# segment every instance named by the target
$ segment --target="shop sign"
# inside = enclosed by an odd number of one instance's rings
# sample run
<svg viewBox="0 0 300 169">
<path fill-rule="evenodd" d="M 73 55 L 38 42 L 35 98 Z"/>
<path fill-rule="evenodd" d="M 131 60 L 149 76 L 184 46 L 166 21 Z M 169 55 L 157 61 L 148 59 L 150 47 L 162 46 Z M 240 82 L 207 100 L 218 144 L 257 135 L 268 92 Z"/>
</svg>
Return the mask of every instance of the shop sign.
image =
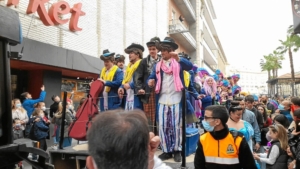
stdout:
<svg viewBox="0 0 300 169">
<path fill-rule="evenodd" d="M 29 2 L 26 13 L 28 14 L 32 14 L 36 12 L 37 12 L 42 22 L 45 26 L 50 26 L 61 25 L 65 24 L 69 21 L 69 30 L 73 32 L 80 31 L 83 29 L 78 27 L 78 22 L 80 17 L 85 15 L 85 12 L 81 11 L 82 3 L 80 3 L 74 4 L 73 8 L 72 9 L 68 3 L 64 1 L 60 1 L 56 3 L 52 4 L 52 5 L 47 13 L 47 11 L 45 5 L 49 0 L 29 0 Z M 7 6 L 11 6 L 13 5 L 15 6 L 19 4 L 19 0 L 8 0 L 7 5 Z M 68 19 L 62 19 L 60 16 L 71 13 L 71 17 Z"/>
</svg>

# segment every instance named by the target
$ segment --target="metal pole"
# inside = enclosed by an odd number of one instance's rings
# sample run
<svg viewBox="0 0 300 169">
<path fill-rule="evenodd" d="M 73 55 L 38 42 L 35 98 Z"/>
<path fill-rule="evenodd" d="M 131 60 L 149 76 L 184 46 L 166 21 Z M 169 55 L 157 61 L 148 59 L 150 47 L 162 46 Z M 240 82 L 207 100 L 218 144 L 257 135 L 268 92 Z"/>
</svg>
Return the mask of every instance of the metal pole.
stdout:
<svg viewBox="0 0 300 169">
<path fill-rule="evenodd" d="M 11 144 L 13 143 L 12 134 L 12 122 L 11 103 L 11 78 L 10 65 L 10 61 L 7 54 L 7 47 L 8 43 L 6 41 L 0 40 L 0 146 L 3 145 Z"/>
<path fill-rule="evenodd" d="M 186 94 L 185 87 L 182 91 L 182 96 L 183 94 L 182 99 L 182 162 L 181 166 L 182 168 L 186 168 Z"/>
<path fill-rule="evenodd" d="M 66 110 L 67 93 L 68 92 L 64 91 L 63 102 L 63 108 L 62 117 L 61 121 L 62 120 L 61 124 L 60 128 L 61 126 L 60 134 L 59 149 L 63 149 L 64 133 L 65 120 Z"/>
</svg>

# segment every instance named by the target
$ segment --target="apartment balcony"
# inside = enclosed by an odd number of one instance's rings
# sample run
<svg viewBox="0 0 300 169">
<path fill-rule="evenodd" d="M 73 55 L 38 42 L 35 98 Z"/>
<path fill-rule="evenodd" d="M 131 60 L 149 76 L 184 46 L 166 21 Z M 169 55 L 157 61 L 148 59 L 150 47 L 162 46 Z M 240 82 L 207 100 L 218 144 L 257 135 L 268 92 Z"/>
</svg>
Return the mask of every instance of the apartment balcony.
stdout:
<svg viewBox="0 0 300 169">
<path fill-rule="evenodd" d="M 175 3 L 177 7 L 178 7 L 185 19 L 187 21 L 190 23 L 192 23 L 196 21 L 196 13 L 192 5 L 189 0 L 174 0 Z"/>
<path fill-rule="evenodd" d="M 194 37 L 193 37 L 189 31 L 189 30 L 183 23 L 178 20 L 171 20 L 169 26 L 169 32 L 168 32 L 173 39 L 182 46 L 189 51 L 193 51 L 196 50 L 196 41 Z"/>
<path fill-rule="evenodd" d="M 203 48 L 204 58 L 204 62 L 207 63 L 210 67 L 214 68 L 218 63 L 217 59 L 214 53 L 214 51 L 212 51 L 212 48 L 211 50 L 205 40 L 202 41 Z"/>
<path fill-rule="evenodd" d="M 203 20 L 204 25 L 203 28 L 203 37 L 207 44 L 211 50 L 216 50 L 218 49 L 217 44 L 215 40 L 214 36 L 212 32 L 209 28 L 208 24 L 207 24 L 206 20 Z"/>
</svg>

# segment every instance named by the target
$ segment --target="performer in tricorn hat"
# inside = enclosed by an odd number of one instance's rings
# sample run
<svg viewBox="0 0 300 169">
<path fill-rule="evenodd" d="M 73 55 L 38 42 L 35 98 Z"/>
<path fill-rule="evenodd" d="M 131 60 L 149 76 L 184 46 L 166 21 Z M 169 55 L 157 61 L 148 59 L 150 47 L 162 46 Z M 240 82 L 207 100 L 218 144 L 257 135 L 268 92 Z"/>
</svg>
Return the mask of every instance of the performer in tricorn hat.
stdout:
<svg viewBox="0 0 300 169">
<path fill-rule="evenodd" d="M 154 127 L 156 107 L 155 98 L 155 91 L 150 88 L 147 84 L 147 80 L 149 76 L 152 71 L 153 67 L 157 62 L 161 60 L 161 55 L 157 55 L 159 51 L 156 46 L 160 43 L 160 39 L 157 37 L 153 37 L 150 41 L 146 43 L 148 48 L 149 54 L 146 58 L 142 59 L 142 60 L 135 74 L 134 82 L 135 84 L 135 88 L 136 92 L 143 103 L 144 109 L 145 114 L 148 120 L 148 124 L 151 131 L 155 132 L 156 131 Z"/>
<path fill-rule="evenodd" d="M 158 48 L 161 52 L 162 56 L 162 60 L 157 63 L 149 77 L 148 83 L 149 87 L 155 87 L 155 91 L 157 95 L 158 101 L 158 120 L 159 134 L 161 141 L 161 147 L 164 153 L 159 156 L 162 160 L 166 160 L 172 158 L 172 154 L 174 154 L 174 159 L 177 163 L 181 161 L 181 144 L 182 136 L 181 125 L 182 120 L 181 109 L 182 89 L 184 88 L 183 70 L 190 71 L 193 67 L 191 62 L 184 58 L 180 58 L 176 52 L 174 52 L 178 47 L 178 46 L 171 37 L 166 37 L 158 46 Z"/>
<path fill-rule="evenodd" d="M 100 57 L 100 58 L 104 63 L 104 67 L 101 72 L 98 80 L 102 81 L 104 83 L 105 87 L 105 88 L 100 99 L 100 110 L 103 111 L 115 109 L 120 108 L 122 100 L 118 97 L 118 89 L 122 82 L 123 78 L 123 72 L 122 70 L 117 67 L 119 66 L 114 65 L 114 54 L 116 53 L 111 53 L 107 48 Z"/>
<path fill-rule="evenodd" d="M 125 53 L 129 54 L 129 60 L 130 62 L 126 69 L 124 78 L 118 92 L 120 98 L 123 98 L 124 93 L 126 90 L 127 95 L 126 97 L 125 110 L 131 110 L 137 108 L 143 110 L 143 105 L 141 101 L 137 96 L 134 91 L 135 87 L 133 80 L 135 75 L 134 74 L 136 71 L 143 57 L 144 47 L 138 44 L 133 43 L 125 49 Z"/>
</svg>

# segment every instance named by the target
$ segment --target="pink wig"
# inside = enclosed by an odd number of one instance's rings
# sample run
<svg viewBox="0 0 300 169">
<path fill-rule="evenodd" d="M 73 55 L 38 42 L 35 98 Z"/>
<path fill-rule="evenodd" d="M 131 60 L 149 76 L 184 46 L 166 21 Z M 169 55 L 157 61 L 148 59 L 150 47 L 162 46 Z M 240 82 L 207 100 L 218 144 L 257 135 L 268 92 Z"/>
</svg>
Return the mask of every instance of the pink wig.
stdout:
<svg viewBox="0 0 300 169">
<path fill-rule="evenodd" d="M 206 95 L 211 95 L 212 93 L 216 94 L 217 92 L 217 85 L 215 80 L 211 77 L 207 77 L 205 80 L 203 85 Z M 212 87 L 209 86 L 207 82 L 209 82 L 207 81 L 211 79 L 213 82 L 213 83 Z"/>
</svg>

